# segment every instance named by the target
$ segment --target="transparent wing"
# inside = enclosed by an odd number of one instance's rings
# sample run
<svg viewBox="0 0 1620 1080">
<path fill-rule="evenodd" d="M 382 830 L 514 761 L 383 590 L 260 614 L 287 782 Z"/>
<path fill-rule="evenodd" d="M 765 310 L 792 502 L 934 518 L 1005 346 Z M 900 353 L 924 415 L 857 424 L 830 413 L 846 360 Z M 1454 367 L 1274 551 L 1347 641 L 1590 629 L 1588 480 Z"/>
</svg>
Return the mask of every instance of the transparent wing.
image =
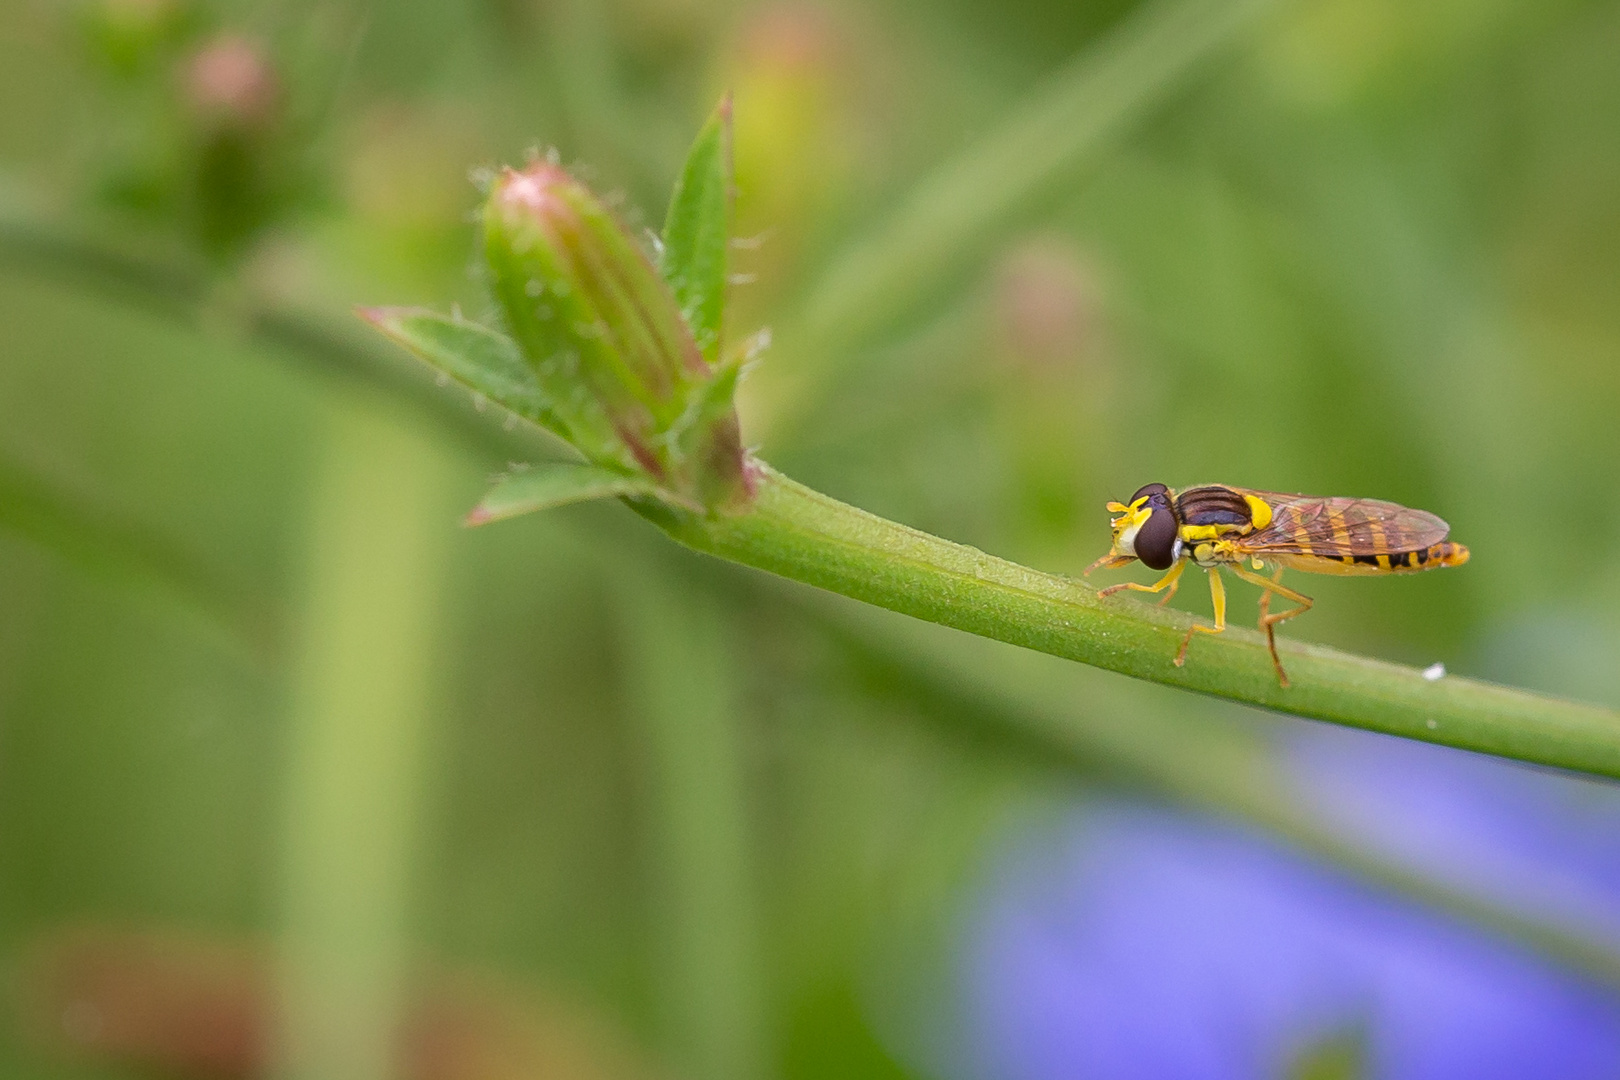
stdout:
<svg viewBox="0 0 1620 1080">
<path fill-rule="evenodd" d="M 1314 497 L 1241 489 L 1266 501 L 1273 508 L 1273 520 L 1268 527 L 1236 540 L 1240 551 L 1253 554 L 1286 553 L 1337 557 L 1388 554 L 1424 549 L 1447 538 L 1449 524 L 1431 513 L 1377 500 L 1334 497 Z"/>
</svg>

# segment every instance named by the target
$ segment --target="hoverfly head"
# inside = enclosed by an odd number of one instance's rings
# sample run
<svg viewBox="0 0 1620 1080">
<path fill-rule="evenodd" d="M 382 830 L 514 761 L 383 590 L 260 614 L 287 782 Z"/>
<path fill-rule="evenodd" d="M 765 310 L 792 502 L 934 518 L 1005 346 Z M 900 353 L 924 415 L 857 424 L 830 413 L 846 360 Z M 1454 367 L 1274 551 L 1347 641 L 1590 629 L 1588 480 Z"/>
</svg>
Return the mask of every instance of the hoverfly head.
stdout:
<svg viewBox="0 0 1620 1080">
<path fill-rule="evenodd" d="M 1118 516 L 1111 520 L 1113 539 L 1111 555 L 1121 560 L 1136 558 L 1152 569 L 1167 570 L 1175 560 L 1178 535 L 1178 526 L 1170 491 L 1165 485 L 1156 483 L 1144 486 L 1133 495 L 1129 505 L 1111 501 L 1107 508 Z"/>
</svg>

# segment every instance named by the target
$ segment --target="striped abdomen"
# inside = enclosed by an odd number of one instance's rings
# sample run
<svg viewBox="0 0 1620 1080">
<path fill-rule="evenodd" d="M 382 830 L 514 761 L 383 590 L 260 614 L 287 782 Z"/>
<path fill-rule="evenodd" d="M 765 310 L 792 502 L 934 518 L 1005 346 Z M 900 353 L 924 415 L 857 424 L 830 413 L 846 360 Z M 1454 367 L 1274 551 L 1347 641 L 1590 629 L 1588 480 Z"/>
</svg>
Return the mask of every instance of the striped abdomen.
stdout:
<svg viewBox="0 0 1620 1080">
<path fill-rule="evenodd" d="M 1471 554 L 1465 545 L 1443 541 L 1424 548 L 1403 552 L 1372 554 L 1348 554 L 1336 556 L 1297 554 L 1268 556 L 1269 560 L 1307 572 L 1344 575 L 1412 573 L 1435 568 L 1458 566 L 1467 562 Z"/>
<path fill-rule="evenodd" d="M 1424 549 L 1381 555 L 1356 555 L 1347 557 L 1354 562 L 1364 565 L 1378 572 L 1410 572 L 1438 567 L 1455 566 L 1468 562 L 1469 552 L 1465 546 L 1447 541 L 1442 541 Z"/>
</svg>

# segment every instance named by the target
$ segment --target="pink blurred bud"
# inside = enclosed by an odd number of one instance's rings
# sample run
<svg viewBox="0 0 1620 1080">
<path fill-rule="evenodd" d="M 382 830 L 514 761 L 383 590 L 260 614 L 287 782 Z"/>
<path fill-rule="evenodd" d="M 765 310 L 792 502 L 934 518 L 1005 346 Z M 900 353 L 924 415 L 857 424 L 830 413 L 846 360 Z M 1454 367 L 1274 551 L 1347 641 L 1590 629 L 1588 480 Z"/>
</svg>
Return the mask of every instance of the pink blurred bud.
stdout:
<svg viewBox="0 0 1620 1080">
<path fill-rule="evenodd" d="M 187 99 L 194 111 L 211 122 L 235 127 L 258 128 L 267 126 L 274 118 L 280 97 L 280 87 L 272 67 L 261 49 L 243 38 L 224 34 L 208 43 L 192 57 L 185 71 L 185 90 Z"/>
<path fill-rule="evenodd" d="M 997 269 L 993 298 L 996 321 L 1004 346 L 1015 361 L 1037 371 L 1069 368 L 1083 362 L 1097 333 L 1100 319 L 1099 289 L 1093 272 L 1071 243 L 1057 237 L 1039 237 L 1026 241 L 1006 254 Z"/>
<path fill-rule="evenodd" d="M 41 1042 L 64 1044 L 82 1057 L 161 1067 L 188 1075 L 243 1077 L 255 1074 L 266 1059 L 268 981 L 248 950 L 168 933 L 132 932 L 98 927 L 65 931 L 36 940 L 23 966 L 23 1020 Z"/>
<path fill-rule="evenodd" d="M 270 953 L 247 943 L 214 940 L 170 930 L 85 926 L 47 932 L 28 943 L 16 976 L 20 1018 L 34 1042 L 70 1052 L 75 1058 L 141 1074 L 238 1080 L 268 1075 L 275 1059 L 273 1040 L 277 996 Z M 554 995 L 472 973 L 432 976 L 410 993 L 397 1036 L 400 1080 L 524 1080 L 535 1076 L 563 1080 L 655 1080 L 659 1075 L 607 1020 Z"/>
<path fill-rule="evenodd" d="M 819 8 L 795 4 L 786 4 L 765 9 L 753 15 L 743 28 L 742 50 L 749 62 L 782 73 L 785 68 L 812 71 L 829 66 L 836 53 L 836 29 L 827 11 Z"/>
</svg>

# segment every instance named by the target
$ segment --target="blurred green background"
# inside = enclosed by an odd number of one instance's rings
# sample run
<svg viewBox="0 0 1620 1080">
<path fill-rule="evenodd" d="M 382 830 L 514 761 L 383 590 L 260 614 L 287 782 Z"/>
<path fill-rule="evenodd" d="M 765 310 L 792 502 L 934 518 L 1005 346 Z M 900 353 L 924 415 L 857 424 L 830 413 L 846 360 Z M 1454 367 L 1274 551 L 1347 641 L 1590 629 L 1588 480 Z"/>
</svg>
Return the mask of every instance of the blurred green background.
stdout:
<svg viewBox="0 0 1620 1080">
<path fill-rule="evenodd" d="M 387 3 L 3 0 L 0 18 L 0 949 L 6 972 L 0 1065 L 11 1076 L 131 1075 L 877 1077 L 930 1076 L 924 1044 L 963 887 L 1006 830 L 1055 798 L 1141 778 L 1025 743 L 971 701 L 1001 701 L 1009 677 L 1080 725 L 1159 716 L 1264 745 L 1282 721 L 879 616 L 684 554 L 620 507 L 578 507 L 471 532 L 458 525 L 488 476 L 538 445 L 364 333 L 351 305 L 414 303 L 488 313 L 473 264 L 474 171 L 553 147 L 641 227 L 657 223 L 687 142 L 724 89 L 735 93 L 740 233 L 731 331 L 775 333 L 741 403 L 746 441 L 789 475 L 869 510 L 1049 571 L 1075 574 L 1108 546 L 1106 502 L 1153 480 L 1387 498 L 1439 512 L 1474 553 L 1466 570 L 1394 580 L 1296 579 L 1318 604 L 1288 635 L 1620 706 L 1620 471 L 1620 3 L 1313 0 L 1257 5 L 1143 91 L 1099 64 L 1113 41 L 1191 5 L 1045 0 L 758 4 L 729 0 L 401 0 Z M 1003 163 L 1017 197 L 946 184 L 954 161 L 994 162 L 994 140 L 1076 69 L 1140 102 L 1027 185 L 1028 160 Z M 916 252 L 917 287 L 863 295 L 851 260 L 923 193 L 945 184 L 968 238 Z M 1255 590 L 1236 586 L 1233 621 L 1248 622 Z M 1177 606 L 1209 613 L 1200 583 Z"/>
</svg>

